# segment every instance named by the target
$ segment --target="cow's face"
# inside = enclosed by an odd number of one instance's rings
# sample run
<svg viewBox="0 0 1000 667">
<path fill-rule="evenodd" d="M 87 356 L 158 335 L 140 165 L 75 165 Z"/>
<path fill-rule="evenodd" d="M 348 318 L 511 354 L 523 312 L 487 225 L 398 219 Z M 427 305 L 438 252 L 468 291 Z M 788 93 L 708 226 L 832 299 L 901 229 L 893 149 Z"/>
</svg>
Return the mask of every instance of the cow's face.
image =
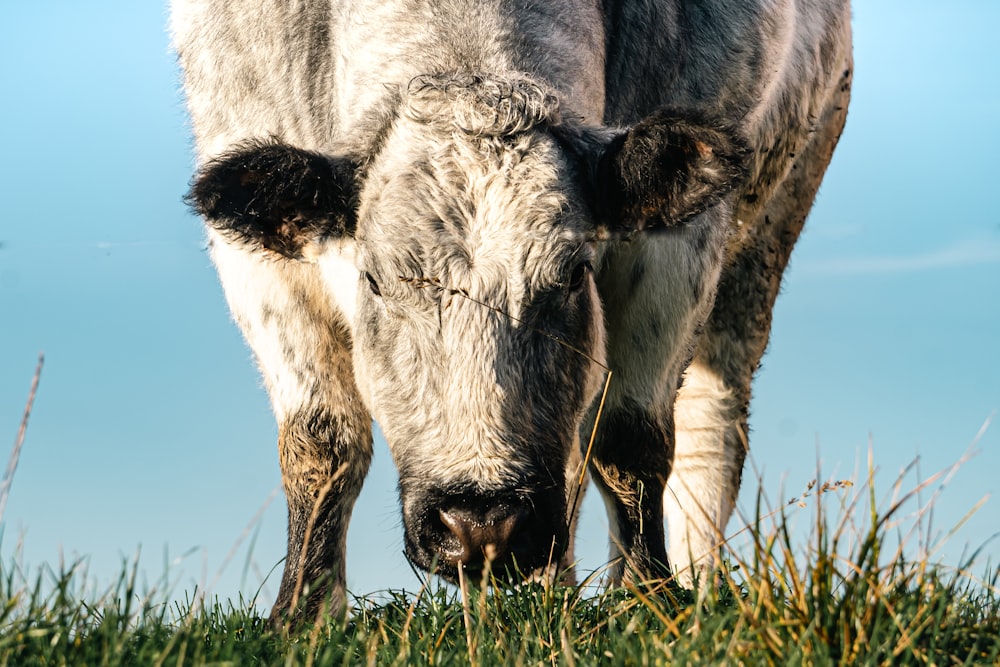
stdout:
<svg viewBox="0 0 1000 667">
<path fill-rule="evenodd" d="M 362 170 L 350 159 L 318 155 L 275 144 L 248 145 L 206 167 L 191 196 L 207 220 L 235 241 L 296 258 L 311 256 L 331 277 L 345 274 L 330 267 L 342 261 L 343 237 L 352 237 L 358 278 L 355 284 L 330 284 L 331 293 L 355 290 L 352 305 L 355 381 L 386 437 L 399 471 L 407 554 L 417 565 L 453 577 L 459 564 L 478 571 L 488 559 L 500 575 L 512 565 L 527 576 L 558 562 L 567 537 L 567 500 L 578 471 L 568 470 L 583 420 L 605 376 L 603 312 L 592 275 L 597 238 L 615 229 L 676 224 L 717 201 L 736 176 L 738 150 L 728 134 L 663 113 L 626 133 L 576 129 L 560 123 L 555 99 L 527 82 L 423 79 L 405 95 L 398 117 Z"/>
<path fill-rule="evenodd" d="M 580 187 L 582 179 L 548 130 L 536 128 L 513 136 L 474 135 L 416 120 L 402 119 L 362 188 L 357 234 L 358 284 L 354 356 L 357 385 L 387 438 L 399 472 L 408 555 L 418 565 L 449 573 L 457 561 L 482 561 L 485 545 L 492 544 L 501 562 L 513 558 L 525 573 L 544 565 L 565 543 L 567 461 L 585 412 L 602 380 L 604 354 L 602 313 L 592 274 L 595 227 Z"/>
</svg>

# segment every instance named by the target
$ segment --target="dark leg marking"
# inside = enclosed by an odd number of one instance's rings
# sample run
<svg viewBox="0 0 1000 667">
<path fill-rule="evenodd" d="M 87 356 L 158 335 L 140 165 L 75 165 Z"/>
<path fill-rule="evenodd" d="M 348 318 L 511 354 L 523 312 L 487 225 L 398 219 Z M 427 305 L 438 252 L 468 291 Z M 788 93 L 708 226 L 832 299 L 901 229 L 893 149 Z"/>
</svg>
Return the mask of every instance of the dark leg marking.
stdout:
<svg viewBox="0 0 1000 667">
<path fill-rule="evenodd" d="M 615 575 L 633 576 L 640 580 L 645 577 L 668 577 L 670 572 L 665 549 L 662 499 L 669 471 L 673 445 L 672 426 L 654 418 L 638 406 L 630 405 L 617 408 L 606 414 L 598 428 L 591 464 L 594 479 L 605 496 L 612 501 L 613 510 L 611 518 L 617 525 L 617 548 L 623 553 L 625 572 L 616 568 Z"/>
<path fill-rule="evenodd" d="M 349 518 L 371 460 L 371 434 L 365 447 L 347 440 L 357 431 L 341 419 L 321 409 L 314 412 L 294 414 L 279 429 L 279 453 L 288 508 L 288 552 L 281 584 L 271 619 L 278 623 L 290 611 L 296 619 L 311 620 L 326 606 L 330 609 L 343 609 L 343 600 L 329 598 L 341 596 L 345 577 L 345 543 Z"/>
</svg>

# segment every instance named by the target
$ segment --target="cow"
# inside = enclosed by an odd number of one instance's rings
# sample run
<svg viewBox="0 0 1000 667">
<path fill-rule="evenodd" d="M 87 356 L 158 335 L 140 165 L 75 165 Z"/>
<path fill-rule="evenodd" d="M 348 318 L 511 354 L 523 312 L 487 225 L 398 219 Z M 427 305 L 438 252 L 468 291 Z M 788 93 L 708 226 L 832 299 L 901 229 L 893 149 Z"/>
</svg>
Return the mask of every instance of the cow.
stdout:
<svg viewBox="0 0 1000 667">
<path fill-rule="evenodd" d="M 609 511 L 610 583 L 666 578 L 688 587 L 715 567 L 743 474 L 752 379 L 765 349 L 781 278 L 845 123 L 853 69 L 849 0 L 172 0 L 171 28 L 193 130 L 197 168 L 187 200 L 204 219 L 211 252 L 231 313 L 254 353 L 278 423 L 278 449 L 288 510 L 287 557 L 272 619 L 343 610 L 347 524 L 373 455 L 372 421 L 379 423 L 398 471 L 406 558 L 450 581 L 463 576 L 500 582 L 572 580 L 573 536 L 581 482 L 593 479 Z"/>
</svg>

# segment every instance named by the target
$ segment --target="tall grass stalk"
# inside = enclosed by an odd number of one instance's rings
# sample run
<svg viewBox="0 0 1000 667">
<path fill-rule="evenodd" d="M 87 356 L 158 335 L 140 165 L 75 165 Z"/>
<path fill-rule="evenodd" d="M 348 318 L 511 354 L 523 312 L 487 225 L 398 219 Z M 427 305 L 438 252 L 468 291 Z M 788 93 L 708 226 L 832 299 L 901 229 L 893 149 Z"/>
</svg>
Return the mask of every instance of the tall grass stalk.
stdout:
<svg viewBox="0 0 1000 667">
<path fill-rule="evenodd" d="M 8 461 L 8 465 L 0 485 L 0 521 L 2 521 L 13 480 L 19 461 L 21 452 L 24 442 L 28 423 L 36 395 L 44 362 L 44 354 L 40 353 L 34 374 L 17 436 Z"/>
</svg>

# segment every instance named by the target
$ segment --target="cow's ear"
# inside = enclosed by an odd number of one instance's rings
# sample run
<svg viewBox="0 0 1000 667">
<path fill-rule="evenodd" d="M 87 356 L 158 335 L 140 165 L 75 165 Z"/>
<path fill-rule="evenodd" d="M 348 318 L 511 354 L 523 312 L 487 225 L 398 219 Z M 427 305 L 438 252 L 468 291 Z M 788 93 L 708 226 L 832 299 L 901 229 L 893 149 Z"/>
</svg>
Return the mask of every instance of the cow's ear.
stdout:
<svg viewBox="0 0 1000 667">
<path fill-rule="evenodd" d="M 357 193 L 357 165 L 348 158 L 333 158 L 274 142 L 254 142 L 243 144 L 206 164 L 196 176 L 186 200 L 209 224 L 233 241 L 257 248 L 265 248 L 292 259 L 303 259 L 322 239 L 354 234 L 356 223 Z"/>
<path fill-rule="evenodd" d="M 745 174 L 746 145 L 737 134 L 723 125 L 674 111 L 663 109 L 646 118 L 605 145 L 598 157 L 595 172 L 595 204 L 602 223 L 613 229 L 638 230 L 676 225 L 718 203 Z"/>
</svg>

